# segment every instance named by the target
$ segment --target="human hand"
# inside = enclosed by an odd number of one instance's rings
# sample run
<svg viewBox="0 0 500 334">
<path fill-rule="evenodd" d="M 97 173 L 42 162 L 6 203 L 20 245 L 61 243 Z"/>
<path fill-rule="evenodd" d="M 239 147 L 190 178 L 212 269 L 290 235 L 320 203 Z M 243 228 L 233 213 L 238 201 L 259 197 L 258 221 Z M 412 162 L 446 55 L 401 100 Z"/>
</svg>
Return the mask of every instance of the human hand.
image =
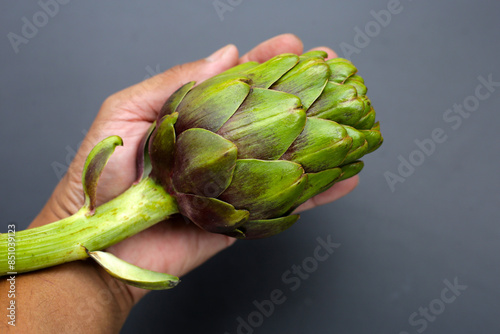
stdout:
<svg viewBox="0 0 500 334">
<path fill-rule="evenodd" d="M 134 182 L 136 175 L 136 153 L 140 142 L 166 100 L 177 88 L 190 81 L 200 82 L 240 63 L 250 61 L 264 62 L 276 55 L 287 52 L 302 54 L 302 42 L 294 36 L 288 34 L 275 37 L 261 44 L 239 59 L 236 46 L 229 45 L 219 50 L 208 58 L 178 66 L 110 96 L 103 104 L 67 173 L 56 188 L 53 194 L 39 216 L 32 223 L 31 227 L 42 225 L 71 215 L 78 211 L 83 204 L 83 192 L 81 182 L 81 174 L 86 157 L 92 148 L 101 140 L 112 135 L 117 135 L 123 138 L 124 146 L 117 148 L 108 163 L 100 179 L 97 194 L 97 206 L 123 193 Z M 205 232 L 193 224 L 187 224 L 181 219 L 171 219 L 167 222 L 162 222 L 109 248 L 108 251 L 126 261 L 147 269 L 182 276 L 221 250 L 232 244 L 235 239 L 222 235 Z M 336 200 L 351 191 L 356 185 L 359 178 L 355 177 L 336 184 L 329 190 L 309 200 L 298 208 L 297 212 Z M 130 294 L 132 304 L 137 302 L 148 291 L 128 286 L 124 286 L 118 293 L 125 291 Z M 318 49 L 325 50 L 331 58 L 336 56 L 332 50 L 323 47 Z"/>
</svg>

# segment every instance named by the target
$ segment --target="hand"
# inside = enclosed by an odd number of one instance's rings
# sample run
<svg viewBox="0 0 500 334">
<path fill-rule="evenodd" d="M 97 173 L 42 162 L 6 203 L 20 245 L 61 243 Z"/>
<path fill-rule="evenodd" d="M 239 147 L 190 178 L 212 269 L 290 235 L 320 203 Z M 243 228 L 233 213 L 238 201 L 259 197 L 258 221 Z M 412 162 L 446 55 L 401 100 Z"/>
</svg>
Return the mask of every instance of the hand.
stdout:
<svg viewBox="0 0 500 334">
<path fill-rule="evenodd" d="M 250 61 L 263 62 L 278 54 L 287 53 L 301 54 L 303 50 L 302 42 L 293 35 L 287 34 L 275 37 L 260 44 L 242 57 L 238 59 L 238 51 L 234 45 L 229 45 L 219 50 L 208 58 L 178 66 L 110 96 L 103 104 L 67 173 L 58 185 L 41 213 L 32 223 L 31 227 L 42 225 L 69 216 L 79 210 L 83 203 L 81 179 L 82 168 L 88 153 L 99 141 L 111 135 L 117 135 L 123 138 L 124 146 L 116 149 L 104 171 L 100 179 L 97 193 L 99 205 L 117 196 L 129 188 L 136 176 L 135 161 L 137 147 L 165 101 L 174 91 L 186 82 L 194 81 L 198 83 L 240 63 Z M 208 233 L 191 224 L 186 224 L 182 221 L 169 221 L 154 226 L 109 248 L 108 251 L 129 262 L 147 269 L 182 276 L 215 254 L 233 243 L 235 239 L 222 235 Z M 333 201 L 345 195 L 354 189 L 358 181 L 358 176 L 336 184 L 327 191 L 302 204 L 295 212 L 298 212 Z M 128 304 L 125 308 L 130 307 L 145 295 L 148 291 L 124 285 L 119 289 L 114 289 L 115 295 L 125 293 L 130 295 L 116 297 Z M 322 47 L 315 49 L 326 51 L 331 58 L 337 56 L 331 49 Z"/>
<path fill-rule="evenodd" d="M 124 140 L 124 146 L 117 148 L 105 169 L 99 182 L 98 197 L 98 205 L 117 196 L 129 188 L 136 176 L 135 159 L 138 145 L 166 99 L 179 87 L 189 81 L 201 82 L 219 73 L 240 63 L 250 61 L 263 62 L 278 54 L 287 52 L 301 54 L 303 50 L 301 41 L 293 35 L 281 35 L 262 43 L 239 59 L 235 45 L 229 45 L 217 51 L 208 58 L 191 63 L 177 66 L 165 72 L 110 96 L 104 103 L 80 148 L 66 175 L 61 181 L 39 218 L 31 226 L 36 226 L 74 214 L 83 204 L 81 177 L 83 165 L 90 150 L 101 140 L 111 135 L 119 135 Z M 181 276 L 205 261 L 219 251 L 232 244 L 235 239 L 222 235 L 207 233 L 193 225 L 187 225 L 182 222 L 173 223 L 169 221 L 155 226 L 110 248 L 110 252 L 127 261 L 148 269 Z M 331 189 L 309 200 L 298 208 L 297 212 L 336 200 L 351 191 L 357 185 L 357 177 L 333 185 Z M 134 302 L 138 301 L 147 291 L 130 287 Z M 332 50 L 324 47 L 319 49 L 326 51 L 331 58 L 337 56 Z M 54 219 L 43 219 L 48 216 Z"/>
</svg>

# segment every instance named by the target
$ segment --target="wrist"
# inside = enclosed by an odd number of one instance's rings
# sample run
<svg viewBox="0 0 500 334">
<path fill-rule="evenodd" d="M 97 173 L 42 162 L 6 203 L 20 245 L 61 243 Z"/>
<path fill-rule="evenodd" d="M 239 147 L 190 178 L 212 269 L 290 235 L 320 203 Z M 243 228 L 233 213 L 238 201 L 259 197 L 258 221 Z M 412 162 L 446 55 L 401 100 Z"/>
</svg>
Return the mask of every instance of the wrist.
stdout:
<svg viewBox="0 0 500 334">
<path fill-rule="evenodd" d="M 96 265 L 89 261 L 78 261 L 38 271 L 16 276 L 16 326 L 17 330 L 38 328 L 39 332 L 81 332 L 84 327 L 86 332 L 99 333 L 118 333 L 133 305 L 130 294 L 124 284 L 112 278 Z M 2 294 L 6 293 L 7 280 L 2 279 Z"/>
</svg>

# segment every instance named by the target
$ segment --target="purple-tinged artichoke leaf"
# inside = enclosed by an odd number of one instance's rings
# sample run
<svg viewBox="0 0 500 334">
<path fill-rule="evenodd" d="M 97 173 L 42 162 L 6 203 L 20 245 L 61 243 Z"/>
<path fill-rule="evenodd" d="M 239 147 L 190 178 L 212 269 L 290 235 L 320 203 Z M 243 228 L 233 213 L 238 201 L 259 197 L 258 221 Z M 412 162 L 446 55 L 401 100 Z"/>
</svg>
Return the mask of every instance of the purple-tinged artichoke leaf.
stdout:
<svg viewBox="0 0 500 334">
<path fill-rule="evenodd" d="M 175 91 L 167 100 L 159 112 L 157 120 L 159 121 L 165 117 L 163 116 L 169 115 L 175 112 L 177 107 L 186 95 L 196 83 L 194 80 L 185 84 Z"/>
<path fill-rule="evenodd" d="M 367 153 L 370 153 L 376 150 L 382 145 L 384 141 L 383 137 L 381 137 L 381 138 L 378 144 L 377 144 L 369 149 Z"/>
<path fill-rule="evenodd" d="M 252 159 L 237 160 L 231 184 L 219 197 L 222 200 L 231 204 L 238 209 L 244 209 L 250 211 L 250 219 L 254 220 L 259 219 L 267 219 L 279 217 L 289 210 L 295 201 L 299 198 L 303 191 L 305 184 L 304 170 L 299 164 L 292 162 L 279 160 L 271 161 L 267 161 Z"/>
<path fill-rule="evenodd" d="M 304 53 L 301 55 L 299 57 L 300 60 L 304 60 L 310 58 L 326 58 L 328 57 L 328 53 L 324 51 L 320 50 L 313 50 L 315 51 L 311 51 Z"/>
<path fill-rule="evenodd" d="M 250 69 L 260 65 L 258 62 L 253 61 L 250 61 L 243 63 L 233 67 L 219 74 L 219 76 L 221 76 L 229 74 L 240 74 Z"/>
<path fill-rule="evenodd" d="M 150 176 L 162 184 L 166 184 L 173 166 L 173 159 L 175 147 L 176 136 L 174 127 L 179 113 L 174 113 L 163 117 L 159 122 L 156 128 L 152 134 L 149 141 L 149 155 L 152 168 Z"/>
<path fill-rule="evenodd" d="M 354 125 L 352 126 L 358 129 L 371 129 L 375 122 L 376 115 L 375 111 L 371 105 L 371 103 L 367 98 L 364 105 L 368 106 L 365 109 L 365 113 L 359 121 Z"/>
<path fill-rule="evenodd" d="M 367 88 L 364 83 L 364 79 L 360 76 L 358 75 L 354 75 L 350 77 L 343 83 L 346 85 L 350 85 L 356 88 L 358 95 L 358 96 L 362 96 L 366 95 L 367 91 Z"/>
<path fill-rule="evenodd" d="M 277 91 L 259 88 L 254 88 L 235 114 L 222 127 L 217 133 L 234 143 L 238 148 L 238 159 L 250 158 L 268 160 L 278 159 L 302 132 L 306 122 L 306 115 L 301 106 L 299 98 L 290 94 Z"/>
<path fill-rule="evenodd" d="M 348 135 L 344 127 L 335 122 L 318 118 L 308 117 L 305 128 L 299 136 L 280 159 L 287 160 L 299 163 L 307 173 L 313 173 L 333 168 L 341 164 L 344 160 L 352 145 L 352 140 Z"/>
<path fill-rule="evenodd" d="M 251 84 L 252 88 L 258 87 L 259 88 L 268 88 L 279 79 L 287 72 L 297 64 L 299 60 L 298 56 L 294 54 L 283 54 L 276 56 L 265 62 L 244 72 L 252 80 Z"/>
<path fill-rule="evenodd" d="M 321 94 L 327 82 L 330 75 L 330 71 L 328 66 L 322 58 L 314 57 L 316 58 L 308 58 L 300 62 L 293 68 L 289 71 L 274 84 L 271 87 L 271 89 L 282 91 L 295 95 L 299 97 L 306 111 Z"/>
<path fill-rule="evenodd" d="M 213 77 L 207 80 L 190 90 L 178 106 L 176 110 L 179 114 L 178 120 L 175 126 L 176 132 L 178 135 L 190 128 L 203 128 L 215 132 L 233 115 L 247 96 L 250 90 L 249 81 L 248 77 L 240 74 L 230 74 L 226 75 Z"/>
<path fill-rule="evenodd" d="M 183 193 L 189 193 L 207 197 L 217 198 L 230 184 L 235 166 L 238 152 L 237 148 L 233 143 L 214 133 L 204 129 L 199 128 L 195 128 L 184 131 L 177 139 L 174 168 L 172 175 L 172 181 L 175 191 Z"/>
<path fill-rule="evenodd" d="M 280 233 L 292 226 L 298 219 L 300 215 L 291 215 L 272 219 L 254 220 L 250 220 L 237 229 L 236 231 L 241 232 L 237 234 L 233 232 L 232 236 L 239 239 L 245 239 L 249 240 L 269 237 Z"/>
<path fill-rule="evenodd" d="M 332 82 L 328 82 L 322 94 L 307 111 L 307 115 L 330 120 L 342 124 L 352 126 L 358 122 L 364 113 L 365 109 L 365 100 L 359 97 L 355 88 L 349 85 L 342 85 Z"/>
<path fill-rule="evenodd" d="M 375 150 L 382 144 L 383 140 L 380 130 L 380 129 L 378 122 L 376 126 L 375 126 L 370 130 L 359 130 L 363 133 L 368 144 L 368 149 L 367 153 L 373 152 Z"/>
<path fill-rule="evenodd" d="M 343 83 L 350 77 L 357 73 L 357 69 L 349 60 L 342 58 L 334 58 L 327 61 L 326 63 L 329 65 L 331 73 L 329 80 L 336 83 Z"/>
<path fill-rule="evenodd" d="M 311 198 L 325 191 L 331 187 L 339 178 L 343 172 L 341 168 L 338 167 L 326 170 L 315 173 L 307 173 L 307 179 L 304 191 L 300 198 L 293 205 L 292 209 L 294 209 Z"/>
<path fill-rule="evenodd" d="M 231 205 L 218 199 L 190 194 L 177 193 L 176 197 L 180 212 L 184 216 L 204 230 L 214 233 L 227 233 L 232 231 L 247 221 L 249 216 L 249 212 L 245 210 L 237 210 Z"/>
<path fill-rule="evenodd" d="M 367 154 L 369 146 L 367 141 L 363 132 L 354 128 L 348 126 L 344 126 L 349 136 L 353 140 L 351 148 L 345 159 L 341 164 L 344 165 L 352 162 L 358 159 Z"/>
<path fill-rule="evenodd" d="M 342 176 L 335 182 L 339 182 L 354 176 L 360 172 L 364 166 L 364 163 L 361 161 L 355 161 L 355 162 L 345 165 L 341 167 L 343 172 Z"/>
<path fill-rule="evenodd" d="M 135 184 L 139 183 L 142 179 L 148 176 L 151 171 L 151 164 L 148 152 L 149 140 L 153 131 L 156 127 L 156 121 L 154 121 L 147 131 L 145 135 L 142 139 L 138 146 L 137 150 L 136 159 L 136 179 L 134 183 Z"/>
<path fill-rule="evenodd" d="M 83 170 L 82 177 L 82 183 L 85 199 L 84 208 L 88 209 L 88 215 L 93 215 L 95 209 L 97 186 L 99 179 L 109 159 L 117 146 L 122 146 L 124 141 L 118 136 L 110 136 L 98 143 L 91 151 L 87 157 Z"/>
</svg>

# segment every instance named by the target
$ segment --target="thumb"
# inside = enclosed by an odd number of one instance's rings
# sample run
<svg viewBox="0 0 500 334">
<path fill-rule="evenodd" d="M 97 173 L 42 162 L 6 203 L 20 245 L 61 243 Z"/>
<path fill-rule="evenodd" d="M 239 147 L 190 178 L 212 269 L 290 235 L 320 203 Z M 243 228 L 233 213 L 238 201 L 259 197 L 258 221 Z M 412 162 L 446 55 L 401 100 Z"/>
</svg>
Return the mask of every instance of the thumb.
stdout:
<svg viewBox="0 0 500 334">
<path fill-rule="evenodd" d="M 134 116 L 135 121 L 140 114 L 140 120 L 153 122 L 162 106 L 170 95 L 187 82 L 194 81 L 198 84 L 203 81 L 224 71 L 238 64 L 238 51 L 235 45 L 230 44 L 218 50 L 208 57 L 189 63 L 177 65 L 164 72 L 147 79 L 135 85 L 125 89 L 109 97 L 103 106 L 101 112 L 105 114 L 109 111 L 116 111 L 119 106 L 123 110 L 135 109 Z M 122 121 L 125 115 L 120 115 Z M 126 107 L 122 107 L 124 103 Z"/>
</svg>

